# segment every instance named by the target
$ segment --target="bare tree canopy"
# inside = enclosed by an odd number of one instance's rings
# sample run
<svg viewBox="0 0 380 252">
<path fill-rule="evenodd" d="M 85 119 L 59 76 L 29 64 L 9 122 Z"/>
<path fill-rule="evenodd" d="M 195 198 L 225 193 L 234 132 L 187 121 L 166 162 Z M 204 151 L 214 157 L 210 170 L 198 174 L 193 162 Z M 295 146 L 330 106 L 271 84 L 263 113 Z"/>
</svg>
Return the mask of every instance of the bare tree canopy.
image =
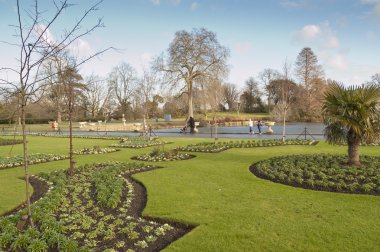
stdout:
<svg viewBox="0 0 380 252">
<path fill-rule="evenodd" d="M 230 111 L 237 108 L 239 100 L 239 92 L 236 85 L 231 83 L 227 83 L 223 85 L 223 88 L 224 102 L 228 104 L 228 108 Z"/>
<path fill-rule="evenodd" d="M 259 78 L 264 87 L 265 93 L 266 97 L 267 95 L 268 112 L 270 113 L 270 110 L 273 103 L 273 98 L 274 94 L 272 91 L 274 90 L 269 87 L 272 80 L 279 79 L 281 75 L 277 70 L 269 68 L 267 68 L 265 69 L 259 73 Z"/>
<path fill-rule="evenodd" d="M 99 114 L 100 112 L 103 108 L 105 102 L 109 95 L 110 91 L 106 86 L 106 81 L 102 78 L 99 76 L 93 74 L 84 79 L 86 83 L 87 88 L 84 90 L 85 106 L 86 111 L 87 111 L 92 118 L 96 118 Z"/>
<path fill-rule="evenodd" d="M 136 70 L 132 66 L 124 62 L 119 65 L 113 68 L 109 75 L 108 80 L 109 85 L 119 104 L 120 108 L 122 114 L 127 114 L 127 113 L 132 101 L 132 95 L 135 91 L 135 89 L 138 83 L 138 78 Z"/>
<path fill-rule="evenodd" d="M 178 89 L 181 95 L 185 93 L 188 97 L 188 116 L 193 118 L 193 106 L 192 102 L 193 94 L 193 85 L 200 79 L 220 79 L 227 74 L 228 67 L 227 66 L 226 61 L 229 56 L 229 50 L 225 47 L 221 45 L 217 39 L 216 34 L 203 28 L 199 29 L 194 29 L 190 32 L 184 30 L 176 32 L 175 36 L 168 49 L 167 54 L 156 59 L 155 65 L 155 69 L 164 73 L 165 83 L 169 84 L 170 89 Z"/>
<path fill-rule="evenodd" d="M 34 0 L 32 4 L 28 1 L 24 1 L 24 6 L 20 0 L 16 1 L 17 24 L 13 25 L 16 33 L 15 36 L 18 41 L 14 44 L 19 50 L 19 55 L 17 59 L 18 67 L 14 68 L 10 67 L 4 67 L 0 68 L 0 72 L 10 72 L 15 78 L 15 80 L 11 80 L 0 77 L 0 83 L 12 88 L 18 99 L 22 125 L 24 160 L 26 188 L 25 192 L 29 219 L 32 227 L 33 225 L 30 203 L 29 180 L 28 155 L 28 150 L 25 121 L 25 108 L 30 101 L 42 87 L 42 82 L 52 76 L 39 74 L 43 64 L 46 60 L 59 54 L 64 51 L 77 40 L 90 33 L 96 29 L 103 26 L 102 19 L 98 19 L 93 26 L 87 29 L 83 29 L 84 21 L 92 12 L 97 10 L 101 2 L 101 0 L 92 5 L 80 15 L 78 19 L 74 19 L 73 25 L 64 30 L 52 39 L 51 33 L 55 25 L 63 15 L 69 13 L 69 11 L 74 5 L 70 4 L 68 0 L 52 1 L 51 5 L 53 9 L 49 12 L 42 10 L 38 0 Z M 78 62 L 77 66 L 109 49 L 105 49 L 87 57 Z M 53 76 L 59 73 L 53 72 Z"/>
</svg>

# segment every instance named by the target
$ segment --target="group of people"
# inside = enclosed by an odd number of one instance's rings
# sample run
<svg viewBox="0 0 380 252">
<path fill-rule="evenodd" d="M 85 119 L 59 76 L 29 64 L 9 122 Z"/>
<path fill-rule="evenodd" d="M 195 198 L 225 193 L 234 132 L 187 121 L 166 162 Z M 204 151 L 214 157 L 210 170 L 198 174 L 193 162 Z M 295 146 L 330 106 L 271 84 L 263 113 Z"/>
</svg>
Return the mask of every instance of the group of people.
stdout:
<svg viewBox="0 0 380 252">
<path fill-rule="evenodd" d="M 249 133 L 250 135 L 254 134 L 253 128 L 254 126 L 253 122 L 250 118 L 248 122 L 249 129 Z M 261 121 L 262 120 L 258 120 L 257 124 L 256 124 L 258 131 L 259 134 L 263 133 L 261 131 L 263 125 Z"/>
</svg>

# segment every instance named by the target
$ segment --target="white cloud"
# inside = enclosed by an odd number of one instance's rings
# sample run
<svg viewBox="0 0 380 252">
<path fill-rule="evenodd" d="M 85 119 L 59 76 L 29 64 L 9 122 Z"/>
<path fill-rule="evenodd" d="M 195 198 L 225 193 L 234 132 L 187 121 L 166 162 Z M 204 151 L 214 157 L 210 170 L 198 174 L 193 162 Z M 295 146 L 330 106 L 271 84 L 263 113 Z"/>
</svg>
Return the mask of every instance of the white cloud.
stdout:
<svg viewBox="0 0 380 252">
<path fill-rule="evenodd" d="M 314 24 L 306 25 L 295 34 L 294 38 L 297 43 L 303 46 L 308 46 L 315 50 L 318 57 L 326 69 L 327 70 L 344 71 L 348 71 L 350 66 L 349 61 L 347 57 L 349 50 L 342 49 L 339 39 L 334 30 L 333 30 L 328 22 L 325 22 L 321 24 Z"/>
<path fill-rule="evenodd" d="M 147 64 L 151 61 L 153 57 L 152 54 L 148 53 L 149 52 L 145 52 L 143 53 L 142 53 L 140 57 L 143 63 L 143 64 Z"/>
<path fill-rule="evenodd" d="M 35 33 L 36 36 L 41 36 L 42 34 L 42 39 L 49 44 L 53 44 L 55 43 L 55 39 L 53 35 L 48 28 L 47 30 L 46 27 L 46 26 L 42 24 L 36 24 L 33 29 Z"/>
<path fill-rule="evenodd" d="M 328 22 L 326 22 L 319 25 L 311 24 L 313 25 L 306 25 L 299 31 L 295 34 L 294 38 L 298 43 L 307 44 L 324 48 L 339 48 L 340 44 L 339 40 L 335 33 L 331 28 Z"/>
<path fill-rule="evenodd" d="M 302 29 L 298 34 L 299 38 L 303 40 L 311 40 L 316 38 L 321 32 L 321 28 L 317 25 L 307 25 L 302 28 Z"/>
<path fill-rule="evenodd" d="M 70 45 L 68 49 L 70 50 L 73 55 L 81 59 L 82 59 L 86 58 L 92 55 L 90 54 L 93 54 L 93 50 L 91 46 L 88 42 L 84 40 L 79 38 Z"/>
<path fill-rule="evenodd" d="M 337 52 L 339 53 L 334 53 L 330 55 L 327 59 L 327 65 L 331 67 L 332 68 L 342 70 L 347 70 L 348 66 L 348 61 L 345 54 L 343 53 L 341 53 Z"/>
<path fill-rule="evenodd" d="M 191 10 L 194 11 L 197 9 L 198 9 L 199 5 L 197 2 L 193 2 L 191 5 Z"/>
<path fill-rule="evenodd" d="M 155 5 L 160 5 L 160 0 L 151 0 L 151 2 Z"/>
</svg>

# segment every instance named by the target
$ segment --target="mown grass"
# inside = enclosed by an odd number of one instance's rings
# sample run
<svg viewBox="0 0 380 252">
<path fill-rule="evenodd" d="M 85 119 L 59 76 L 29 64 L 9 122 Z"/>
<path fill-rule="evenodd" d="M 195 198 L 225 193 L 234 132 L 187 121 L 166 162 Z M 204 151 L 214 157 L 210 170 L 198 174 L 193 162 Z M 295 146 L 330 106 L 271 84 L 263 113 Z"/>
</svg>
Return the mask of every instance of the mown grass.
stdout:
<svg viewBox="0 0 380 252">
<path fill-rule="evenodd" d="M 308 190 L 278 184 L 257 178 L 248 169 L 252 163 L 278 155 L 332 153 L 345 154 L 346 146 L 330 146 L 323 142 L 315 146 L 289 146 L 242 149 L 232 149 L 216 154 L 196 153 L 197 157 L 190 160 L 158 163 L 165 168 L 134 175 L 147 187 L 148 201 L 144 214 L 198 225 L 194 230 L 168 247 L 165 251 L 378 251 L 380 232 L 380 196 L 341 194 Z M 22 202 L 24 185 L 18 178 L 23 175 L 22 167 L 0 171 L 0 214 Z M 67 153 L 68 147 L 68 139 L 63 139 L 40 137 L 30 137 L 30 152 Z M 101 162 L 112 160 L 129 161 L 132 156 L 148 152 L 155 147 L 134 150 L 130 149 L 123 149 L 119 152 L 100 155 L 76 156 L 77 165 L 86 163 Z M 31 173 L 67 168 L 68 160 L 31 166 Z M 104 147 L 113 142 L 108 140 L 94 140 L 74 139 L 75 149 L 97 145 Z M 168 150 L 176 146 L 205 141 L 206 139 L 174 138 L 164 140 L 175 143 L 162 147 Z M 380 147 L 361 147 L 361 154 L 378 155 Z M 8 155 L 9 147 L 0 147 L 0 156 Z M 21 145 L 13 148 L 13 153 L 21 153 Z"/>
</svg>

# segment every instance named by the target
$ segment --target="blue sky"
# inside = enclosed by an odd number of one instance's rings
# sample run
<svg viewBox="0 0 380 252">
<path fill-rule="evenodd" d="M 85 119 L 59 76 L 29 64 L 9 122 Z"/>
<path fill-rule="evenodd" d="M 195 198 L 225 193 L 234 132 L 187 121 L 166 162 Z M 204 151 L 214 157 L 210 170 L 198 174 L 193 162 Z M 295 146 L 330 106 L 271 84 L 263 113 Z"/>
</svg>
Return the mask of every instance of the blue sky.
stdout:
<svg viewBox="0 0 380 252">
<path fill-rule="evenodd" d="M 124 61 L 132 65 L 139 71 L 149 66 L 149 61 L 167 49 L 176 31 L 203 27 L 216 33 L 220 43 L 230 49 L 231 55 L 228 61 L 231 69 L 228 81 L 242 87 L 248 78 L 256 75 L 265 68 L 281 69 L 285 59 L 293 63 L 303 47 L 311 47 L 322 65 L 327 77 L 342 82 L 347 85 L 363 83 L 376 73 L 380 73 L 380 0 L 205 0 L 105 0 L 101 5 L 99 11 L 93 13 L 86 24 L 88 28 L 97 17 L 103 17 L 106 27 L 97 30 L 89 36 L 82 38 L 76 46 L 78 55 L 84 55 L 111 46 L 121 49 L 117 52 L 109 52 L 89 63 L 81 69 L 83 75 L 94 73 L 105 77 L 114 66 Z M 13 42 L 14 29 L 8 25 L 16 23 L 15 0 L 0 0 L 0 41 Z M 64 27 L 73 23 L 83 10 L 95 2 L 90 0 L 75 1 L 79 4 L 69 10 L 50 32 L 53 38 L 58 36 Z M 16 65 L 17 50 L 3 42 L 0 46 L 0 67 Z M 40 0 L 42 9 L 46 10 L 45 14 L 49 15 L 48 0 Z M 25 8 L 33 1 L 25 0 Z"/>
</svg>

